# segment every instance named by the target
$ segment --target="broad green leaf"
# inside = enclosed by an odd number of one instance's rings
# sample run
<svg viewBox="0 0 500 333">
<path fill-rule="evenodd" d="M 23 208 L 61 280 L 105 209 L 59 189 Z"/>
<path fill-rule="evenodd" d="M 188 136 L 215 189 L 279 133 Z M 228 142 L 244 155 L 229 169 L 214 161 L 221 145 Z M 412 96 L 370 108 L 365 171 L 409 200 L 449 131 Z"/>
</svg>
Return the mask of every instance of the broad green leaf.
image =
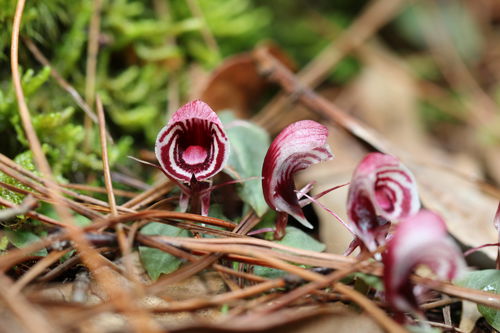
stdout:
<svg viewBox="0 0 500 333">
<path fill-rule="evenodd" d="M 28 231 L 6 231 L 5 233 L 10 242 L 17 248 L 22 248 L 32 243 L 39 241 L 40 237 L 33 233 Z M 46 249 L 42 249 L 32 254 L 38 256 L 46 256 L 48 253 Z"/>
<path fill-rule="evenodd" d="M 177 270 L 182 261 L 178 258 L 155 248 L 140 246 L 139 249 L 140 258 L 148 274 L 152 280 L 156 280 L 162 274 L 167 274 Z M 169 225 L 159 223 L 155 223 L 151 223 L 141 229 L 141 233 L 147 235 L 158 235 L 178 237 L 189 237 L 189 231 Z"/>
<path fill-rule="evenodd" d="M 491 270 L 485 270 L 469 272 L 463 277 L 455 282 L 456 284 L 470 288 L 498 294 L 500 294 L 500 270 L 489 269 Z M 497 330 L 500 330 L 500 310 L 499 310 L 482 305 L 478 305 L 478 311 L 482 314 L 489 324 Z"/>
<path fill-rule="evenodd" d="M 301 249 L 314 251 L 319 252 L 323 251 L 325 249 L 325 245 L 319 242 L 301 230 L 297 228 L 293 227 L 286 227 L 286 234 L 281 241 L 275 241 L 275 243 Z M 286 275 L 287 273 L 281 270 L 276 269 L 267 267 L 256 266 L 254 270 L 254 274 L 270 278 L 277 278 Z M 304 265 L 299 267 L 305 267 Z"/>
<path fill-rule="evenodd" d="M 225 127 L 231 147 L 230 155 L 227 164 L 226 172 L 235 179 L 242 178 L 257 177 L 261 177 L 263 161 L 270 143 L 270 138 L 268 133 L 260 127 L 247 121 L 237 120 L 229 112 L 224 112 L 219 115 Z M 239 186 L 239 194 L 242 200 L 247 203 L 254 209 L 258 216 L 262 216 L 267 211 L 268 207 L 263 196 L 262 183 L 260 179 L 246 181 Z"/>
</svg>

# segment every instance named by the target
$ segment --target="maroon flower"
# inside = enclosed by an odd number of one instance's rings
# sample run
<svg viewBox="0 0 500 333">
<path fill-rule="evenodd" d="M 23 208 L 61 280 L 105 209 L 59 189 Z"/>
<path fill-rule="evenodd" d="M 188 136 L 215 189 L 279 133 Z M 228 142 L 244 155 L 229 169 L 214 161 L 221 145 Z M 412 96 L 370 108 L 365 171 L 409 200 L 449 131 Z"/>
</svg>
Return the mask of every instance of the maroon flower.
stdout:
<svg viewBox="0 0 500 333">
<path fill-rule="evenodd" d="M 354 172 L 349 190 L 347 205 L 347 211 L 349 219 L 348 226 L 356 237 L 346 253 L 352 252 L 358 246 L 363 246 L 372 252 L 380 245 L 384 244 L 391 221 L 397 221 L 416 213 L 420 207 L 416 183 L 412 174 L 398 159 L 390 155 L 379 153 L 369 153 L 360 163 Z"/>
<path fill-rule="evenodd" d="M 447 234 L 446 226 L 443 220 L 436 214 L 430 211 L 423 210 L 418 213 L 403 220 L 396 228 L 394 235 L 388 242 L 386 251 L 383 255 L 385 296 L 388 303 L 397 312 L 399 319 L 403 318 L 402 313 L 411 311 L 418 312 L 418 304 L 417 297 L 423 293 L 422 287 L 417 288 L 411 281 L 410 276 L 418 266 L 425 265 L 439 278 L 450 280 L 458 276 L 466 267 L 462 254 L 459 248 Z"/>
<path fill-rule="evenodd" d="M 312 225 L 306 219 L 302 210 L 296 190 L 293 177 L 296 172 L 303 170 L 311 165 L 334 158 L 327 142 L 328 128 L 314 121 L 306 120 L 293 123 L 284 129 L 274 140 L 269 148 L 264 160 L 262 173 L 263 177 L 262 183 L 264 196 L 267 203 L 271 208 L 279 213 L 276 227 L 275 238 L 281 239 L 284 235 L 289 214 L 305 226 L 312 229 Z"/>
<path fill-rule="evenodd" d="M 206 191 L 210 183 L 204 182 L 222 170 L 229 155 L 229 143 L 220 120 L 213 110 L 204 102 L 197 100 L 185 105 L 176 111 L 168 123 L 158 134 L 155 147 L 156 156 L 164 173 L 170 178 L 180 183 L 183 192 L 181 196 L 181 208 L 185 209 L 190 197 L 197 196 L 196 205 L 200 200 L 202 215 L 208 214 L 209 191 Z M 181 185 L 186 182 L 187 187 Z"/>
</svg>

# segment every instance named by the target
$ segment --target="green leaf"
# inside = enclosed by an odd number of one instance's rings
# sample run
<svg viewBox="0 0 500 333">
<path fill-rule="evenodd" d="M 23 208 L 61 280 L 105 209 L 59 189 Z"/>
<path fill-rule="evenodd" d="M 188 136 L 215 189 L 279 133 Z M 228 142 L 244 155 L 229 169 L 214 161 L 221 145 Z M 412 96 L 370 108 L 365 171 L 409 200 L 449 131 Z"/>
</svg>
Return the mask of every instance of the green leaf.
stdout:
<svg viewBox="0 0 500 333">
<path fill-rule="evenodd" d="M 227 133 L 231 147 L 230 155 L 227 164 L 226 172 L 235 179 L 242 178 L 257 177 L 261 177 L 263 161 L 270 143 L 270 138 L 268 133 L 260 127 L 247 121 L 240 120 L 236 120 L 232 114 L 228 112 L 224 112 L 219 114 Z M 239 194 L 242 200 L 253 208 L 258 216 L 263 216 L 268 208 L 263 195 L 262 187 L 262 183 L 260 179 L 246 181 L 239 186 Z"/>
<path fill-rule="evenodd" d="M 29 150 L 17 155 L 13 161 L 29 171 L 35 172 L 37 174 L 33 160 L 31 151 Z M 5 188 L 0 188 L 0 197 L 1 197 L 15 204 L 20 204 L 24 198 L 24 195 L 16 192 L 11 191 Z M 31 190 L 30 188 L 11 177 L 3 173 L 0 173 L 0 181 L 13 186 L 26 190 Z"/>
<path fill-rule="evenodd" d="M 365 284 L 370 287 L 375 289 L 378 291 L 383 291 L 384 289 L 383 283 L 380 277 L 363 273 L 359 272 L 356 272 L 349 276 L 356 279 L 356 280 L 360 280 Z"/>
<path fill-rule="evenodd" d="M 25 247 L 30 244 L 36 242 L 40 240 L 40 237 L 33 233 L 28 231 L 6 231 L 5 233 L 10 242 L 16 247 L 21 248 Z M 38 256 L 46 256 L 48 253 L 46 249 L 42 249 L 32 254 Z"/>
<path fill-rule="evenodd" d="M 485 270 L 469 272 L 466 275 L 455 282 L 458 285 L 493 293 L 500 294 L 500 270 L 489 269 L 491 270 Z M 497 330 L 500 330 L 500 311 L 496 309 L 484 306 L 478 304 L 478 311 L 482 314 L 489 324 Z"/>
<path fill-rule="evenodd" d="M 314 251 L 321 252 L 325 250 L 326 246 L 320 242 L 316 240 L 303 231 L 297 228 L 293 227 L 286 227 L 286 234 L 282 240 L 274 242 L 275 243 L 301 249 Z"/>
<path fill-rule="evenodd" d="M 167 274 L 176 270 L 182 262 L 181 259 L 157 249 L 148 247 L 140 246 L 139 249 L 140 258 L 148 274 L 152 280 L 156 280 L 162 274 Z M 177 237 L 189 237 L 189 231 L 169 225 L 159 223 L 155 223 L 151 223 L 141 229 L 141 233 L 145 235 L 159 235 Z"/>
<path fill-rule="evenodd" d="M 273 241 L 275 243 L 292 247 L 301 249 L 314 251 L 318 252 L 322 252 L 326 248 L 325 245 L 319 242 L 301 230 L 297 228 L 293 227 L 286 227 L 286 234 L 281 241 Z M 265 277 L 272 278 L 277 278 L 286 275 L 287 273 L 281 270 L 276 269 L 267 267 L 259 266 L 254 267 L 254 274 Z M 306 267 L 302 265 L 301 267 Z"/>
</svg>

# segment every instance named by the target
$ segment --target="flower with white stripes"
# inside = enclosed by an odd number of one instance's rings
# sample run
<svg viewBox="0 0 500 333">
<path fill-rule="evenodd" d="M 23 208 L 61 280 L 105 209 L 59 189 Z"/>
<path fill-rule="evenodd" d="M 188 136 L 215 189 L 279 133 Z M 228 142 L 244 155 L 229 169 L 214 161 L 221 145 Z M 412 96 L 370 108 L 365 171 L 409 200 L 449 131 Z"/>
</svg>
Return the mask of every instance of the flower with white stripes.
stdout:
<svg viewBox="0 0 500 333">
<path fill-rule="evenodd" d="M 214 111 L 205 103 L 199 100 L 195 100 L 185 105 L 176 111 L 168 123 L 158 134 L 155 147 L 156 156 L 164 173 L 171 179 L 179 183 L 183 192 L 181 199 L 181 206 L 187 209 L 187 201 L 195 190 L 209 187 L 204 182 L 222 170 L 229 156 L 229 143 L 220 120 Z M 206 190 L 201 198 L 202 214 L 206 215 L 208 208 Z M 181 183 L 188 184 L 188 191 Z"/>
<path fill-rule="evenodd" d="M 284 129 L 274 140 L 270 146 L 264 160 L 262 172 L 263 178 L 262 182 L 264 197 L 268 205 L 278 213 L 275 236 L 278 240 L 284 236 L 288 215 L 290 215 L 306 227 L 313 228 L 305 217 L 300 204 L 294 181 L 294 174 L 314 164 L 334 158 L 327 141 L 328 129 L 324 126 L 314 121 L 304 120 L 293 123 Z"/>
<path fill-rule="evenodd" d="M 416 182 L 411 172 L 396 158 L 390 155 L 379 153 L 369 153 L 360 163 L 354 172 L 349 190 L 347 203 L 348 227 L 356 237 L 347 252 L 352 252 L 358 245 L 372 251 L 384 243 L 389 230 L 390 222 L 396 222 L 401 219 L 415 214 L 420 208 L 420 204 Z"/>
</svg>

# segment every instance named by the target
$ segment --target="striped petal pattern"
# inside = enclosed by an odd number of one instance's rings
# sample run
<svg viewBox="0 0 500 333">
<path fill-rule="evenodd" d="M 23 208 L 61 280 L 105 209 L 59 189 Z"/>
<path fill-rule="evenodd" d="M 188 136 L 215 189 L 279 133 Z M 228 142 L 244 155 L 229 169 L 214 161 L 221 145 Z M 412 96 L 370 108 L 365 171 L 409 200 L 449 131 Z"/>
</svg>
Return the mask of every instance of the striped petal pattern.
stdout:
<svg viewBox="0 0 500 333">
<path fill-rule="evenodd" d="M 467 268 L 461 252 L 452 239 L 448 237 L 445 223 L 438 215 L 430 211 L 423 210 L 418 213 L 402 221 L 396 228 L 394 235 L 388 242 L 386 251 L 383 255 L 385 296 L 388 303 L 399 313 L 413 311 L 418 311 L 417 293 L 422 291 L 420 286 L 418 291 L 410 280 L 410 276 L 417 267 L 424 265 L 433 271 L 437 278 L 451 280 L 457 276 Z"/>
<path fill-rule="evenodd" d="M 221 122 L 213 110 L 205 103 L 196 99 L 177 110 L 168 123 L 158 134 L 155 147 L 156 156 L 163 170 L 169 177 L 179 181 L 189 183 L 193 178 L 197 181 L 203 181 L 213 176 L 223 169 L 229 155 L 229 144 Z"/>
<path fill-rule="evenodd" d="M 274 140 L 269 148 L 264 160 L 262 173 L 263 177 L 262 181 L 264 196 L 267 203 L 273 210 L 291 215 L 306 227 L 312 228 L 312 225 L 306 219 L 299 203 L 293 177 L 295 173 L 305 169 L 311 165 L 327 160 L 332 159 L 333 155 L 328 144 L 326 142 L 328 134 L 328 129 L 324 126 L 314 121 L 308 120 L 302 120 L 294 123 L 285 128 Z"/>
<path fill-rule="evenodd" d="M 369 153 L 360 163 L 354 172 L 349 190 L 347 205 L 347 210 L 349 218 L 349 227 L 358 239 L 371 251 L 375 250 L 377 246 L 384 243 L 390 223 L 412 215 L 420 209 L 420 204 L 416 182 L 411 172 L 396 158 L 390 155 L 379 153 Z"/>
</svg>

